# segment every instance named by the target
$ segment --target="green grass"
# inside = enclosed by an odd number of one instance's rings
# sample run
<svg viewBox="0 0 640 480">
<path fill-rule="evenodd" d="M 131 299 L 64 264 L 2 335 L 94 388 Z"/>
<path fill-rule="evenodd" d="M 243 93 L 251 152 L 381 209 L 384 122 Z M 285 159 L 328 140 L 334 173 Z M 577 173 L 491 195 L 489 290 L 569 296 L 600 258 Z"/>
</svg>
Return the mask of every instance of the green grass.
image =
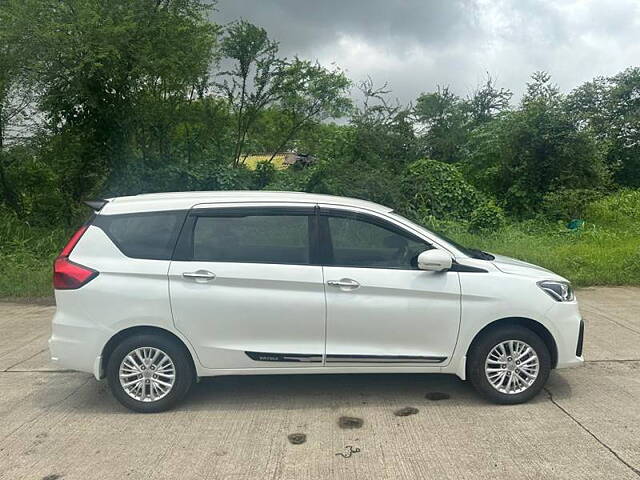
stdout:
<svg viewBox="0 0 640 480">
<path fill-rule="evenodd" d="M 604 285 L 640 285 L 640 231 L 633 232 L 601 228 L 588 223 L 582 231 L 572 232 L 561 226 L 551 226 L 519 224 L 512 224 L 494 234 L 476 235 L 463 232 L 449 232 L 451 237 L 463 244 L 479 248 L 483 250 L 518 258 L 547 268 L 569 279 L 577 286 Z"/>
<path fill-rule="evenodd" d="M 0 264 L 2 268 L 0 275 L 0 297 L 38 297 L 49 296 L 53 294 L 51 283 L 53 260 L 71 236 L 73 231 L 62 228 L 55 229 L 30 227 L 8 216 L 0 215 Z"/>
<path fill-rule="evenodd" d="M 445 232 L 461 243 L 488 251 L 518 258 L 547 268 L 569 279 L 577 286 L 604 285 L 640 285 L 640 190 L 622 190 L 594 202 L 587 207 L 584 216 L 586 222 L 583 228 L 577 231 L 569 231 L 563 224 L 531 221 L 511 224 L 497 232 L 479 235 L 454 228 Z"/>
<path fill-rule="evenodd" d="M 478 234 L 469 233 L 462 226 L 449 224 L 444 230 L 446 234 L 465 245 L 514 257 L 543 266 L 569 279 L 577 286 L 602 285 L 640 285 L 640 191 L 621 191 L 602 199 L 589 206 L 585 215 L 586 224 L 581 230 L 573 232 L 566 229 L 563 224 L 534 221 L 511 223 L 497 232 Z M 31 227 L 0 211 L 0 263 L 2 271 L 0 275 L 0 297 L 39 297 L 52 295 L 51 274 L 53 260 L 73 233 L 72 229 L 58 228 L 52 229 Z"/>
</svg>

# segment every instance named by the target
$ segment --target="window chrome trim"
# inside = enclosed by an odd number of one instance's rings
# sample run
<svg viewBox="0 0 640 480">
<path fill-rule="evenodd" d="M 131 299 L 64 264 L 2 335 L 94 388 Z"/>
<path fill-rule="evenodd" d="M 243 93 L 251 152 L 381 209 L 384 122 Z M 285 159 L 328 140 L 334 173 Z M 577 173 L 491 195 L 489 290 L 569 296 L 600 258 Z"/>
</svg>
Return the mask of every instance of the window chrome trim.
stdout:
<svg viewBox="0 0 640 480">
<path fill-rule="evenodd" d="M 439 238 L 433 238 L 426 234 L 427 230 L 421 231 L 411 227 L 411 226 L 399 221 L 395 218 L 380 212 L 360 207 L 356 207 L 324 203 L 318 204 L 322 212 L 323 208 L 328 210 L 335 209 L 343 210 L 349 212 L 358 213 L 375 217 L 382 221 L 389 223 L 402 230 L 407 232 L 408 235 L 415 236 L 436 247 L 446 251 L 454 257 L 465 257 L 462 253 L 448 244 L 443 244 Z"/>
<path fill-rule="evenodd" d="M 317 213 L 318 207 L 315 203 L 267 202 L 230 202 L 223 205 L 215 204 L 198 204 L 191 208 L 186 215 L 182 228 L 179 233 L 171 261 L 203 263 L 225 263 L 248 264 L 304 266 L 322 266 L 318 260 L 318 251 L 317 240 L 318 236 Z M 193 237 L 198 217 L 242 217 L 244 216 L 302 216 L 307 217 L 307 224 L 310 229 L 308 239 L 309 261 L 302 263 L 266 261 L 193 260 Z"/>
<path fill-rule="evenodd" d="M 401 221 L 397 217 L 402 217 L 395 213 L 393 217 L 385 213 L 370 208 L 333 203 L 324 202 L 320 203 L 308 201 L 254 201 L 240 202 L 236 201 L 194 204 L 191 208 L 190 212 L 202 209 L 215 209 L 255 207 L 259 208 L 280 207 L 303 207 L 312 208 L 316 207 L 328 209 L 339 209 L 344 211 L 369 215 L 376 217 L 383 221 L 388 222 L 405 231 L 409 234 L 415 236 L 436 247 L 448 252 L 455 258 L 468 258 L 464 254 L 438 237 L 429 235 L 429 231 L 425 228 L 421 227 L 418 229 Z"/>
</svg>

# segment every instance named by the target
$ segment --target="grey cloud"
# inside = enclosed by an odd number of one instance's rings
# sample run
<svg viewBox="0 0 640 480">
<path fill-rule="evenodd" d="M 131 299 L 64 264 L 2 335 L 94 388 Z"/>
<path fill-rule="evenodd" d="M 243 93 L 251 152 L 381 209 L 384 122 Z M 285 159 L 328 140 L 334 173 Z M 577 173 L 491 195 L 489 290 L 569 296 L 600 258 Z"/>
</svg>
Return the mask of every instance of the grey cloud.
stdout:
<svg viewBox="0 0 640 480">
<path fill-rule="evenodd" d="M 422 42 L 445 43 L 474 28 L 473 16 L 468 14 L 476 7 L 471 0 L 404 0 L 396 1 L 380 0 L 360 1 L 338 0 L 310 1 L 284 0 L 219 0 L 218 11 L 214 18 L 223 23 L 241 18 L 263 26 L 281 41 L 284 50 L 299 53 L 312 52 L 318 44 L 334 42 L 337 35 L 356 35 L 385 42 Z"/>
<path fill-rule="evenodd" d="M 640 48 L 637 38 L 640 31 L 640 3 L 636 0 L 562 0 L 362 0 L 219 0 L 213 19 L 220 24 L 243 18 L 267 29 L 271 37 L 279 41 L 283 55 L 317 59 L 326 64 L 334 62 L 345 70 L 355 82 L 369 75 L 379 84 L 388 82 L 401 102 L 410 102 L 421 92 L 435 89 L 437 85 L 449 85 L 460 95 L 468 94 L 481 82 L 487 72 L 498 79 L 499 83 L 520 95 L 530 74 L 537 70 L 547 70 L 563 90 L 568 90 L 598 75 L 612 75 L 625 68 L 637 64 Z"/>
</svg>

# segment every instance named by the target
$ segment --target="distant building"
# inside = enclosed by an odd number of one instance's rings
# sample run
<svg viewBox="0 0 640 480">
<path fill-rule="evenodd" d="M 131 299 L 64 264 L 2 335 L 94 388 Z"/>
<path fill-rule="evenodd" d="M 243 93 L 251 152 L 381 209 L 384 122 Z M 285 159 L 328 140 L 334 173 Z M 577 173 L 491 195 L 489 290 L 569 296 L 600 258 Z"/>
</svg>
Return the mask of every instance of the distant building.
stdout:
<svg viewBox="0 0 640 480">
<path fill-rule="evenodd" d="M 255 170 L 258 163 L 267 161 L 271 158 L 271 154 L 256 154 L 246 156 L 243 160 L 244 165 L 251 170 Z M 281 170 L 288 167 L 284 164 L 285 154 L 276 154 L 271 162 L 276 169 Z"/>
<path fill-rule="evenodd" d="M 295 152 L 287 152 L 284 156 L 284 160 L 283 164 L 287 166 L 295 165 L 304 167 L 308 166 L 312 164 L 316 161 L 316 158 L 310 155 L 306 154 L 302 154 Z"/>
<path fill-rule="evenodd" d="M 273 158 L 272 163 L 276 169 L 284 169 L 294 165 L 300 167 L 304 167 L 314 164 L 317 158 L 307 154 L 302 154 L 295 152 L 284 152 L 276 154 Z M 255 154 L 253 155 L 249 155 L 244 158 L 243 162 L 248 169 L 255 170 L 258 163 L 261 162 L 267 161 L 271 158 L 271 154 Z"/>
</svg>

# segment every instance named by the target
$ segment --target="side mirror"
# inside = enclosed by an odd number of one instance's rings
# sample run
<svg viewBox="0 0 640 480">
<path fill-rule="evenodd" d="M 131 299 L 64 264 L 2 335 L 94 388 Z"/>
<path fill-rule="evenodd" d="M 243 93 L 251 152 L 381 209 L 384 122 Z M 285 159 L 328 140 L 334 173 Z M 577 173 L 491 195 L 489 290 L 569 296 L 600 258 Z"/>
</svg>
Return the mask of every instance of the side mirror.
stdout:
<svg viewBox="0 0 640 480">
<path fill-rule="evenodd" d="M 452 258 L 450 254 L 440 249 L 431 249 L 423 252 L 418 255 L 417 261 L 419 269 L 429 271 L 444 271 L 450 269 L 452 265 Z"/>
</svg>

